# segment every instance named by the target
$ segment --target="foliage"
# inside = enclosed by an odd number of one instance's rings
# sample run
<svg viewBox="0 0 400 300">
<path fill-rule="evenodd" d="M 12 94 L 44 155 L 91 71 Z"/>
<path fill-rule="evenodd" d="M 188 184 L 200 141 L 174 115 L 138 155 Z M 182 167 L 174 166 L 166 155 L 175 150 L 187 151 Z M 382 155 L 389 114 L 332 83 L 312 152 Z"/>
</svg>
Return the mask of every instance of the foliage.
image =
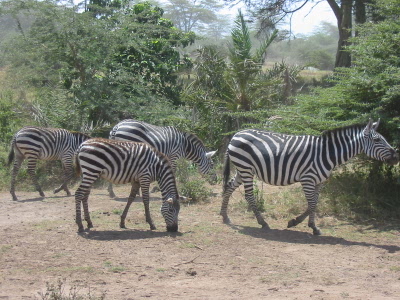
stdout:
<svg viewBox="0 0 400 300">
<path fill-rule="evenodd" d="M 175 48 L 179 46 L 185 47 L 194 41 L 194 33 L 185 34 L 173 27 L 171 21 L 162 18 L 163 10 L 146 2 L 130 7 L 126 5 L 117 5 L 105 14 L 95 14 L 91 11 L 82 12 L 76 7 L 57 5 L 58 1 L 2 1 L 1 12 L 5 17 L 13 17 L 16 25 L 27 16 L 32 20 L 31 25 L 19 26 L 20 30 L 10 38 L 0 44 L 1 51 L 4 55 L 3 63 L 8 65 L 7 75 L 14 88 L 21 86 L 32 91 L 31 103 L 42 112 L 38 121 L 39 125 L 79 129 L 85 123 L 99 122 L 114 123 L 118 120 L 128 117 L 145 118 L 151 106 L 165 107 L 167 112 L 172 110 L 173 104 L 178 104 L 180 87 L 177 74 L 182 65 L 179 53 Z M 110 4 L 106 1 L 97 4 Z"/>
<path fill-rule="evenodd" d="M 334 25 L 326 22 L 323 22 L 313 33 L 307 36 L 301 35 L 289 40 L 283 40 L 271 46 L 269 55 L 271 59 L 283 59 L 289 63 L 294 64 L 299 64 L 308 67 L 312 67 L 324 70 L 333 70 L 334 66 L 336 49 L 337 47 L 338 32 Z"/>
<path fill-rule="evenodd" d="M 217 2 L 219 1 L 211 0 L 190 1 L 186 0 L 168 0 L 168 1 L 165 7 L 166 11 L 166 15 L 176 26 L 176 27 L 185 32 L 195 31 L 197 33 L 204 31 L 208 27 L 212 27 L 216 23 L 218 19 L 217 12 L 223 6 Z"/>
<path fill-rule="evenodd" d="M 193 203 L 200 202 L 208 201 L 212 194 L 212 191 L 206 186 L 207 184 L 205 179 L 201 178 L 197 170 L 197 167 L 182 159 L 178 161 L 176 175 L 178 186 L 179 192 L 181 195 L 190 198 L 189 202 Z"/>
<path fill-rule="evenodd" d="M 345 219 L 356 219 L 360 221 L 364 221 L 374 219 L 378 220 L 398 219 L 400 216 L 399 202 L 400 196 L 400 170 L 398 167 L 388 166 L 375 162 L 368 164 L 361 160 L 357 160 L 356 162 L 341 168 L 340 172 L 335 172 L 322 191 L 330 198 L 326 205 L 325 213 L 332 214 Z"/>
<path fill-rule="evenodd" d="M 206 46 L 198 50 L 194 66 L 195 79 L 188 84 L 182 96 L 188 106 L 194 109 L 192 119 L 195 132 L 202 138 L 216 142 L 212 147 L 221 147 L 224 142 L 220 140 L 222 135 L 228 135 L 234 130 L 241 128 L 246 124 L 256 122 L 268 115 L 267 109 L 274 106 L 278 103 L 286 101 L 288 96 L 287 89 L 293 79 L 300 70 L 290 69 L 284 62 L 275 64 L 270 70 L 262 70 L 266 58 L 265 52 L 277 36 L 277 30 L 263 40 L 258 48 L 254 50 L 249 29 L 242 13 L 239 11 L 231 36 L 232 40 L 228 57 L 216 46 Z"/>
</svg>

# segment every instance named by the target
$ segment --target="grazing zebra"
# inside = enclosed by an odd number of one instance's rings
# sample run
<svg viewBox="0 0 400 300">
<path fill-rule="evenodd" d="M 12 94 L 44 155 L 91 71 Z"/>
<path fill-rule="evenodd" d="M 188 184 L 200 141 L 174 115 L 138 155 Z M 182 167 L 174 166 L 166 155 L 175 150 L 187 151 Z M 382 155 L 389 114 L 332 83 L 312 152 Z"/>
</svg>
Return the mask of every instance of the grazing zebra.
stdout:
<svg viewBox="0 0 400 300">
<path fill-rule="evenodd" d="M 199 167 L 201 174 L 210 174 L 212 183 L 216 181 L 216 174 L 213 168 L 213 162 L 211 158 L 217 151 L 206 152 L 206 148 L 200 139 L 194 134 L 183 132 L 171 126 L 161 127 L 148 124 L 144 122 L 138 121 L 131 119 L 126 119 L 114 126 L 110 133 L 110 139 L 127 141 L 142 142 L 150 145 L 168 157 L 175 172 L 177 160 L 183 157 L 196 163 Z M 111 183 L 108 188 L 110 197 L 115 197 Z"/>
<path fill-rule="evenodd" d="M 257 130 L 243 130 L 234 135 L 227 149 L 224 176 L 224 186 L 223 199 L 220 213 L 223 217 L 224 223 L 230 223 L 227 210 L 229 199 L 235 189 L 244 183 L 245 197 L 256 217 L 259 224 L 263 227 L 270 228 L 256 208 L 253 190 L 253 180 L 254 174 L 268 184 L 282 186 L 300 182 L 308 202 L 308 207 L 306 211 L 288 223 L 288 227 L 296 226 L 309 216 L 308 226 L 312 228 L 314 235 L 322 234 L 315 224 L 315 212 L 322 183 L 327 180 L 335 166 L 342 164 L 359 153 L 364 152 L 370 157 L 393 165 L 398 163 L 400 157 L 396 152 L 377 131 L 379 121 L 373 124 L 371 119 L 367 125 L 355 125 L 327 131 L 320 136 L 295 136 Z M 230 160 L 236 168 L 236 175 L 228 182 L 230 170 Z"/>
<path fill-rule="evenodd" d="M 54 190 L 54 194 L 64 189 L 69 197 L 71 194 L 67 186 L 68 183 L 73 176 L 73 155 L 82 142 L 90 138 L 88 135 L 81 133 L 58 128 L 33 127 L 25 127 L 18 131 L 14 136 L 11 145 L 11 149 L 9 154 L 8 165 L 14 160 L 12 175 L 10 192 L 14 201 L 18 200 L 15 191 L 15 180 L 22 163 L 26 158 L 28 161 L 28 172 L 32 180 L 34 185 L 41 197 L 45 196 L 39 184 L 35 175 L 35 169 L 37 164 L 37 160 L 61 160 L 62 166 L 64 170 L 63 183 L 61 186 Z"/>
<path fill-rule="evenodd" d="M 81 218 L 81 201 L 84 209 L 85 219 L 89 228 L 93 227 L 89 214 L 88 207 L 88 198 L 92 184 L 100 177 L 116 184 L 124 184 L 131 183 L 132 187 L 126 206 L 121 217 L 120 227 L 125 229 L 125 219 L 131 204 L 140 188 L 142 189 L 142 194 L 145 210 L 146 220 L 149 224 L 151 230 L 156 229 L 151 218 L 149 207 L 149 187 L 151 182 L 158 181 L 161 190 L 162 198 L 161 212 L 166 222 L 167 231 L 174 232 L 178 231 L 178 214 L 180 209 L 179 198 L 173 171 L 167 157 L 147 144 L 134 142 L 109 140 L 107 139 L 95 138 L 84 142 L 78 150 L 76 157 L 77 170 L 82 172 L 82 180 L 75 194 L 76 206 L 76 222 L 79 228 L 79 233 L 84 230 Z"/>
</svg>

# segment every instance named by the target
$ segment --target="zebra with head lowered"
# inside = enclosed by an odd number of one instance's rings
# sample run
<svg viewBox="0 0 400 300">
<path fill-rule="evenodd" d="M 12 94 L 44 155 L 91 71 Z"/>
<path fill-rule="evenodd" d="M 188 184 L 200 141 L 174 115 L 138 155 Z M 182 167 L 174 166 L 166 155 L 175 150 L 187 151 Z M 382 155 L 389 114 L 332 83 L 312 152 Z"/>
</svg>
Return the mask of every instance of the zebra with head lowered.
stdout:
<svg viewBox="0 0 400 300">
<path fill-rule="evenodd" d="M 223 199 L 220 213 L 223 217 L 224 224 L 230 222 L 227 212 L 229 199 L 235 189 L 244 183 L 245 197 L 256 217 L 258 222 L 262 227 L 270 228 L 256 208 L 253 190 L 253 179 L 255 175 L 268 184 L 282 186 L 301 182 L 308 204 L 307 210 L 296 218 L 289 221 L 288 227 L 296 226 L 309 216 L 308 226 L 312 228 L 314 235 L 322 234 L 315 224 L 315 212 L 322 183 L 327 180 L 334 168 L 362 152 L 373 158 L 393 165 L 398 163 L 399 155 L 377 131 L 379 121 L 373 124 L 371 119 L 367 125 L 355 125 L 327 131 L 320 136 L 306 135 L 302 136 L 288 135 L 257 130 L 244 130 L 235 134 L 231 140 L 227 150 L 224 174 L 224 186 Z M 230 170 L 230 160 L 236 168 L 236 175 L 228 182 Z"/>
<path fill-rule="evenodd" d="M 142 142 L 150 145 L 168 157 L 175 172 L 177 161 L 180 158 L 185 158 L 194 162 L 198 165 L 201 173 L 210 175 L 213 182 L 216 180 L 216 174 L 213 168 L 213 162 L 211 158 L 216 152 L 216 151 L 207 152 L 203 142 L 194 134 L 183 132 L 172 126 L 162 127 L 151 125 L 144 122 L 138 121 L 131 119 L 126 119 L 114 126 L 110 133 L 109 139 L 129 141 Z M 108 189 L 110 197 L 115 197 L 111 183 Z"/>
<path fill-rule="evenodd" d="M 78 171 L 82 173 L 82 180 L 75 194 L 76 206 L 76 222 L 80 232 L 84 231 L 81 216 L 81 202 L 83 206 L 85 219 L 89 228 L 93 227 L 90 217 L 88 207 L 88 198 L 92 184 L 100 177 L 116 184 L 124 184 L 131 183 L 132 186 L 128 201 L 121 217 L 120 227 L 125 229 L 125 219 L 131 204 L 140 188 L 142 189 L 142 196 L 145 209 L 146 220 L 149 224 L 151 230 L 156 229 L 151 217 L 149 207 L 149 187 L 151 182 L 157 181 L 160 187 L 162 196 L 162 202 L 161 211 L 166 223 L 167 231 L 174 232 L 178 231 L 178 216 L 180 208 L 179 199 L 176 183 L 173 171 L 167 157 L 147 144 L 134 142 L 107 140 L 109 139 L 94 138 L 83 143 L 78 150 L 75 161 Z"/>
<path fill-rule="evenodd" d="M 8 160 L 9 166 L 14 159 L 12 174 L 10 192 L 14 200 L 18 200 L 15 191 L 15 183 L 18 172 L 24 159 L 28 159 L 28 172 L 32 180 L 34 185 L 41 197 L 45 196 L 38 182 L 35 174 L 35 170 L 38 160 L 61 160 L 62 165 L 64 172 L 63 184 L 53 191 L 56 193 L 64 189 L 69 197 L 71 194 L 67 186 L 74 174 L 73 167 L 73 155 L 82 142 L 90 138 L 88 135 L 78 132 L 70 131 L 59 128 L 51 128 L 33 127 L 24 127 L 15 134 L 11 143 L 11 148 Z"/>
</svg>

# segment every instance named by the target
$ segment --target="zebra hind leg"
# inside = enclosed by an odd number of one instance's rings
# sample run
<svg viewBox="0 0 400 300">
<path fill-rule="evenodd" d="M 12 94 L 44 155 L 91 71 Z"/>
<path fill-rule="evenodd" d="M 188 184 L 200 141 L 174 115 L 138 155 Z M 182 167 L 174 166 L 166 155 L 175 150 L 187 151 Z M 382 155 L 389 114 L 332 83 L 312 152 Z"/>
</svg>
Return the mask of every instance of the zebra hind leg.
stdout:
<svg viewBox="0 0 400 300">
<path fill-rule="evenodd" d="M 254 196 L 253 187 L 253 177 L 248 177 L 244 180 L 245 197 L 249 205 L 253 211 L 258 222 L 262 227 L 266 229 L 270 229 L 269 225 L 267 223 L 264 219 L 259 211 L 258 211 L 256 203 Z"/>
<path fill-rule="evenodd" d="M 12 174 L 11 175 L 11 179 L 10 194 L 11 194 L 14 201 L 17 201 L 18 199 L 15 193 L 15 183 L 18 172 L 24 159 L 23 157 L 17 155 L 15 158 L 13 166 Z"/>
<path fill-rule="evenodd" d="M 116 198 L 116 196 L 113 190 L 113 184 L 111 183 L 110 182 L 107 189 L 109 193 L 109 197 L 112 198 Z"/>
<path fill-rule="evenodd" d="M 39 193 L 41 197 L 45 197 L 45 195 L 41 187 L 38 182 L 35 171 L 37 163 L 37 159 L 36 157 L 34 158 L 28 158 L 28 174 L 29 174 L 34 185 L 36 189 Z"/>
<path fill-rule="evenodd" d="M 62 190 L 64 190 L 67 194 L 67 196 L 71 196 L 71 194 L 68 188 L 68 183 L 73 177 L 74 172 L 72 160 L 72 157 L 66 156 L 62 158 L 62 164 L 64 172 L 63 180 L 63 184 L 61 186 L 54 190 L 54 195 Z"/>
<path fill-rule="evenodd" d="M 84 229 L 82 222 L 81 209 L 81 202 L 83 207 L 84 211 L 85 220 L 87 223 L 88 228 L 94 228 L 90 217 L 88 205 L 88 199 L 90 192 L 91 187 L 94 182 L 99 178 L 100 174 L 92 174 L 86 177 L 84 176 L 78 188 L 75 193 L 76 215 L 76 223 L 78 226 L 78 231 L 83 233 Z"/>
<path fill-rule="evenodd" d="M 223 218 L 223 223 L 227 224 L 231 223 L 230 219 L 228 216 L 227 212 L 229 201 L 230 198 L 232 194 L 242 183 L 239 174 L 236 174 L 235 177 L 230 180 L 224 190 L 223 195 L 223 200 L 221 206 L 220 214 Z"/>
</svg>

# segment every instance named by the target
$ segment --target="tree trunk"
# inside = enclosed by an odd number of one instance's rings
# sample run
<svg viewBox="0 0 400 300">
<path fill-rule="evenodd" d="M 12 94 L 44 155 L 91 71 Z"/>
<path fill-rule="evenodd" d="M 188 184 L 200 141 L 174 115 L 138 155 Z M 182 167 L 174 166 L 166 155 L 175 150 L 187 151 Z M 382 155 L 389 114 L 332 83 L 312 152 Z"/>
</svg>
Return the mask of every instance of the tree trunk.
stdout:
<svg viewBox="0 0 400 300">
<path fill-rule="evenodd" d="M 341 0 L 341 6 L 338 5 L 335 0 L 327 0 L 336 17 L 338 26 L 339 34 L 338 48 L 336 56 L 335 67 L 351 67 L 351 54 L 344 49 L 350 44 L 349 39 L 351 37 L 352 23 L 352 0 Z"/>
</svg>

